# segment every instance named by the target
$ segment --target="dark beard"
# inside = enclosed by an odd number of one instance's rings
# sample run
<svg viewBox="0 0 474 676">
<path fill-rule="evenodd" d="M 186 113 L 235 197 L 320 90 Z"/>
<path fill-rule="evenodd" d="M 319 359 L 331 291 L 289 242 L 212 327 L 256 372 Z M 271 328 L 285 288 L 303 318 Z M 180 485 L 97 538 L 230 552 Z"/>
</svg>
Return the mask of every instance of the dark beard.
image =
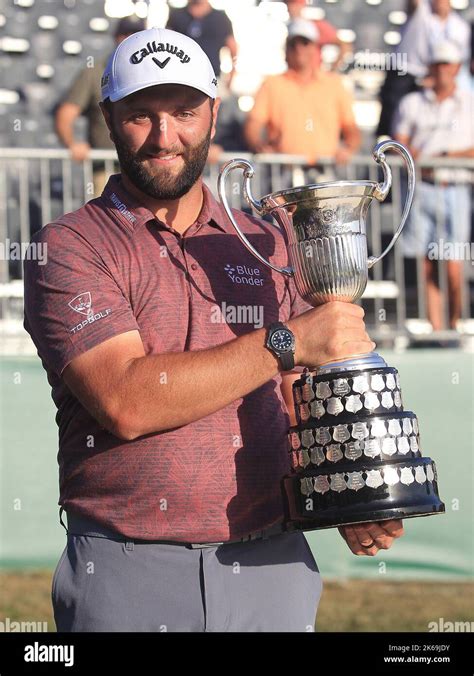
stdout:
<svg viewBox="0 0 474 676">
<path fill-rule="evenodd" d="M 206 136 L 199 145 L 186 149 L 181 155 L 184 161 L 184 166 L 181 172 L 176 176 L 153 176 L 144 166 L 143 161 L 147 155 L 140 153 L 132 153 L 129 149 L 120 139 L 113 129 L 112 134 L 112 139 L 115 145 L 121 169 L 138 189 L 145 194 L 157 200 L 176 200 L 188 193 L 191 188 L 202 174 L 207 160 L 211 139 L 212 124 Z M 176 151 L 172 149 L 167 149 L 170 154 Z"/>
</svg>

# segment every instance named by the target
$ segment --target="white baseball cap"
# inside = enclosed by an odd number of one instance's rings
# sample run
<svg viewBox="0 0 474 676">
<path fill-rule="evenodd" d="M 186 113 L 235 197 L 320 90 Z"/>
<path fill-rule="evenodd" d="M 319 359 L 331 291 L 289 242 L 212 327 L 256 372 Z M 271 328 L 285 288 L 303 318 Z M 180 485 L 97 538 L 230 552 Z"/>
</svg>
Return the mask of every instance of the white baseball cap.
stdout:
<svg viewBox="0 0 474 676">
<path fill-rule="evenodd" d="M 305 19 L 298 18 L 291 21 L 288 25 L 288 39 L 296 37 L 303 37 L 313 42 L 318 42 L 319 38 L 319 32 L 314 22 L 309 21 Z"/>
<path fill-rule="evenodd" d="M 462 62 L 462 56 L 457 46 L 453 43 L 449 41 L 444 41 L 437 44 L 433 49 L 430 62 L 433 64 L 440 63 L 445 63 L 458 64 Z"/>
<path fill-rule="evenodd" d="M 217 79 L 209 59 L 200 46 L 192 39 L 180 33 L 166 29 L 152 27 L 129 36 L 118 45 L 109 59 L 101 80 L 102 100 L 109 98 L 113 103 L 133 93 L 148 87 L 161 84 L 179 84 L 196 88 L 215 100 L 217 93 Z"/>
</svg>

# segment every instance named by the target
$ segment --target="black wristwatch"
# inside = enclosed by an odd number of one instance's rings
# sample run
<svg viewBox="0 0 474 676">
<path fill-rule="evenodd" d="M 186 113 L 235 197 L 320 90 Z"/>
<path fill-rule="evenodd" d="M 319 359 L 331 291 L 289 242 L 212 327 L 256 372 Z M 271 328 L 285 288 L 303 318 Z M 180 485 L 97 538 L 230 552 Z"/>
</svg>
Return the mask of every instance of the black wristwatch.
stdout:
<svg viewBox="0 0 474 676">
<path fill-rule="evenodd" d="M 284 371 L 288 371 L 294 368 L 295 364 L 294 358 L 295 350 L 295 337 L 291 330 L 281 322 L 275 322 L 269 326 L 267 335 L 266 346 L 269 349 L 277 356 Z"/>
</svg>

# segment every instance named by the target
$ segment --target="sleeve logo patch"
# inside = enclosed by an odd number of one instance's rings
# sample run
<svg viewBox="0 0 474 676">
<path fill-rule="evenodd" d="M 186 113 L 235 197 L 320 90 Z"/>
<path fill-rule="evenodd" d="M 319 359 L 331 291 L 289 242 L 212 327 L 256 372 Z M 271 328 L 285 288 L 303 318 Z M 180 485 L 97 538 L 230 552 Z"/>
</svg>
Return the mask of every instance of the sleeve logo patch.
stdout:
<svg viewBox="0 0 474 676">
<path fill-rule="evenodd" d="M 68 304 L 71 309 L 78 313 L 86 316 L 87 318 L 71 329 L 70 332 L 74 334 L 80 331 L 86 326 L 110 315 L 112 311 L 111 308 L 95 313 L 92 308 L 92 300 L 90 292 L 84 292 L 74 297 Z"/>
<path fill-rule="evenodd" d="M 93 314 L 92 307 L 92 301 L 90 292 L 87 292 L 79 294 L 68 303 L 69 307 L 78 313 L 83 314 L 88 316 Z"/>
</svg>

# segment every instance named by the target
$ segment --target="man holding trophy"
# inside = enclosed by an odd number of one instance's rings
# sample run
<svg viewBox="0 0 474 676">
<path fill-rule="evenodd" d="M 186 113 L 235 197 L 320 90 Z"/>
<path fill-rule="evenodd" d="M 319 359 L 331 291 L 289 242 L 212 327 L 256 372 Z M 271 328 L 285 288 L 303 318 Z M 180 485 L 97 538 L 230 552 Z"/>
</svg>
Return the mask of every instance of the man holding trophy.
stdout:
<svg viewBox="0 0 474 676">
<path fill-rule="evenodd" d="M 306 371 L 295 385 L 296 368 L 333 364 L 369 353 L 375 346 L 365 330 L 363 309 L 345 299 L 312 304 L 297 295 L 292 277 L 275 271 L 289 261 L 283 232 L 216 201 L 201 179 L 219 108 L 215 78 L 208 58 L 191 38 L 155 27 L 125 39 L 114 51 L 102 79 L 103 112 L 119 157 L 121 173 L 111 177 L 101 197 L 45 226 L 33 239 L 49 243 L 47 265 L 25 259 L 25 325 L 39 350 L 58 410 L 61 509 L 67 513 L 68 542 L 54 574 L 52 595 L 57 628 L 64 631 L 312 631 L 322 586 L 319 570 L 302 532 L 301 523 L 316 516 L 302 514 L 297 499 L 287 520 L 280 481 L 295 468 L 288 440 L 289 424 L 297 422 L 293 434 L 305 441 L 311 418 L 327 405 L 326 389 L 338 387 L 355 406 L 358 381 L 338 375 L 336 387 L 330 372 L 311 381 Z M 401 519 L 384 514 L 382 519 L 346 519 L 337 526 L 354 555 L 374 555 L 403 533 Z M 313 497 L 348 494 L 350 489 L 333 493 L 343 480 L 328 476 L 323 464 L 290 477 L 292 489 L 311 486 Z M 264 307 L 264 326 L 211 319 L 222 306 Z M 392 385 L 393 373 L 371 356 L 368 363 L 383 371 L 383 385 Z M 241 244 L 242 235 L 274 268 L 268 268 Z M 317 493 L 326 480 L 331 491 Z M 350 282 L 347 269 L 340 280 Z M 389 414 L 399 420 L 400 410 Z M 345 422 L 350 433 L 355 423 Z"/>
</svg>

